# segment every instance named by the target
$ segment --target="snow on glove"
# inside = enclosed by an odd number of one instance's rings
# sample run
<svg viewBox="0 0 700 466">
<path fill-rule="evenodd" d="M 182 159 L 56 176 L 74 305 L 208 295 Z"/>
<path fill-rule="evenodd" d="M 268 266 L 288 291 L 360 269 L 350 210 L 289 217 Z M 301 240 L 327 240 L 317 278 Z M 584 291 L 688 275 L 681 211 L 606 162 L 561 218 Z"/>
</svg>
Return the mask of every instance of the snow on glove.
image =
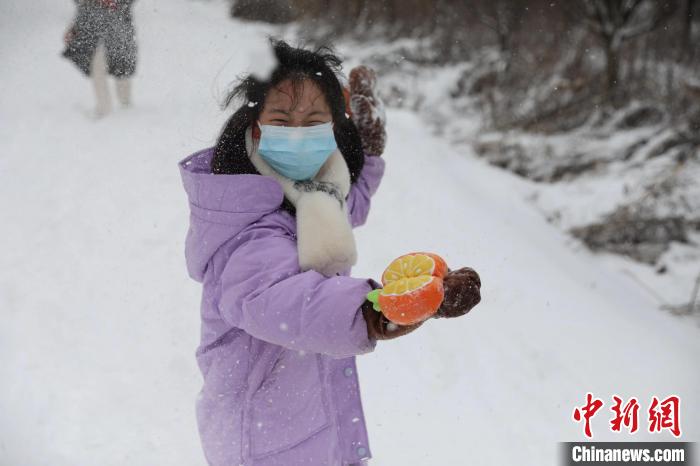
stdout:
<svg viewBox="0 0 700 466">
<path fill-rule="evenodd" d="M 452 318 L 461 316 L 466 314 L 481 301 L 480 291 L 481 283 L 478 273 L 472 269 L 467 267 L 463 267 L 455 271 L 451 271 L 443 278 L 444 299 L 434 318 Z"/>
<path fill-rule="evenodd" d="M 357 128 L 361 138 L 363 149 L 367 154 L 379 156 L 384 152 L 386 141 L 386 132 L 385 125 L 386 119 L 383 103 L 375 93 L 376 79 L 376 72 L 367 66 L 359 66 L 352 69 L 349 76 L 351 117 Z"/>
</svg>

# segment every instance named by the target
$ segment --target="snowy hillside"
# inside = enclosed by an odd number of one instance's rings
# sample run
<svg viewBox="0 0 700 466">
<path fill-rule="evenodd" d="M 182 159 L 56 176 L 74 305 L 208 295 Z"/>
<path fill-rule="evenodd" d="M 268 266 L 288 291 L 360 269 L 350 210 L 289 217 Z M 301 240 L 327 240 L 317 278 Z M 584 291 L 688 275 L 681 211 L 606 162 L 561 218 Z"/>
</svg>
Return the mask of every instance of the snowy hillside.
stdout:
<svg viewBox="0 0 700 466">
<path fill-rule="evenodd" d="M 62 35 L 72 15 L 72 2 L 6 0 L 0 3 L 0 178 L 0 211 L 4 218 L 0 240 L 0 466 L 203 466 L 194 416 L 194 401 L 202 381 L 193 358 L 199 335 L 199 285 L 188 279 L 182 254 L 189 213 L 175 163 L 193 151 L 212 145 L 226 115 L 217 108 L 227 84 L 265 53 L 270 27 L 227 20 L 225 2 L 138 0 L 134 11 L 141 53 L 133 107 L 96 122 L 88 117 L 92 102 L 90 83 L 59 55 Z M 442 254 L 452 267 L 470 265 L 480 272 L 484 286 L 482 303 L 464 319 L 431 322 L 407 337 L 379 344 L 375 352 L 358 359 L 364 406 L 376 466 L 556 464 L 557 442 L 583 440 L 582 427 L 570 419 L 588 390 L 609 403 L 612 394 L 639 398 L 643 407 L 652 396 L 681 396 L 683 441 L 700 441 L 699 373 L 700 333 L 697 323 L 660 312 L 653 297 L 629 275 L 583 250 L 544 218 L 523 195 L 529 191 L 524 181 L 477 158 L 469 149 L 455 148 L 436 136 L 409 110 L 388 110 L 387 172 L 366 225 L 357 232 L 360 260 L 353 275 L 376 278 L 393 258 L 408 251 L 427 250 Z M 592 420 L 596 440 L 623 440 L 630 436 L 609 432 L 607 412 Z M 674 439 L 667 431 L 655 436 L 639 431 L 633 440 Z"/>
<path fill-rule="evenodd" d="M 409 38 L 393 41 L 383 39 L 369 40 L 345 37 L 338 45 L 353 63 L 368 63 L 378 69 L 381 78 L 379 86 L 389 105 L 417 112 L 436 135 L 454 145 L 457 150 L 472 153 L 493 165 L 516 174 L 528 182 L 520 184 L 520 192 L 549 223 L 579 239 L 581 245 L 599 253 L 599 257 L 632 274 L 652 295 L 660 308 L 670 307 L 688 314 L 689 301 L 700 271 L 700 215 L 700 146 L 694 129 L 682 118 L 675 122 L 666 115 L 670 107 L 661 109 L 650 104 L 634 101 L 619 109 L 594 112 L 575 117 L 565 114 L 525 129 L 517 125 L 496 129 L 488 91 L 481 89 L 502 62 L 498 53 L 490 48 L 477 49 L 472 58 L 450 63 L 430 62 L 430 56 L 436 50 L 420 40 Z M 537 114 L 531 107 L 546 98 L 534 95 L 516 107 L 521 112 Z M 532 93 L 546 93 L 557 86 L 532 86 Z M 553 129 L 571 124 L 569 130 Z M 573 125 L 570 120 L 585 119 Z"/>
</svg>

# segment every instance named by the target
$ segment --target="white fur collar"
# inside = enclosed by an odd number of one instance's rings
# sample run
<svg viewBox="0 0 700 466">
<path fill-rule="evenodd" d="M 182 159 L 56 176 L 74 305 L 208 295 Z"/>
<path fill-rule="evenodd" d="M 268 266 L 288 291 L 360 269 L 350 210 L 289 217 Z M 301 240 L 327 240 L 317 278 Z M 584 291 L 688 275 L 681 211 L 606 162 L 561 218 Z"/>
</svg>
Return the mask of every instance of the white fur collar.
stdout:
<svg viewBox="0 0 700 466">
<path fill-rule="evenodd" d="M 349 170 L 341 153 L 336 149 L 314 178 L 308 182 L 296 182 L 277 173 L 257 152 L 258 140 L 253 140 L 251 128 L 246 130 L 246 149 L 252 163 L 261 174 L 275 178 L 280 184 L 287 199 L 296 207 L 297 235 L 297 243 L 300 269 L 304 271 L 312 269 L 327 276 L 331 276 L 356 264 L 357 256 L 355 241 L 347 211 L 346 200 L 351 184 Z"/>
</svg>

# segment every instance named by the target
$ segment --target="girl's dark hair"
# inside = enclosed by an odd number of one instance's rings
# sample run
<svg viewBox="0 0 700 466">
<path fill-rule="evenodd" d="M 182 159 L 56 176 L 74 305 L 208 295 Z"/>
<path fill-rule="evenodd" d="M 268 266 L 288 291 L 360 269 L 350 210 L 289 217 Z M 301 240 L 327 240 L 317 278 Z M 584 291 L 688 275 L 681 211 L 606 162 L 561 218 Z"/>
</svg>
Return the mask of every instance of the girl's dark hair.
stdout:
<svg viewBox="0 0 700 466">
<path fill-rule="evenodd" d="M 346 116 L 345 100 L 341 85 L 335 73 L 340 70 L 342 61 L 327 47 L 321 47 L 314 51 L 292 47 L 284 41 L 271 39 L 271 44 L 277 63 L 268 80 L 264 81 L 252 75 L 244 76 L 233 89 L 225 101 L 227 108 L 235 99 L 243 99 L 243 104 L 226 123 L 216 145 L 212 162 L 212 172 L 216 174 L 258 173 L 247 156 L 245 145 L 245 130 L 258 119 L 268 91 L 288 79 L 296 88 L 306 79 L 313 81 L 323 93 L 330 108 L 334 125 L 334 133 L 337 144 L 349 168 L 352 183 L 355 182 L 364 164 L 364 156 L 358 131 L 351 119 Z"/>
</svg>

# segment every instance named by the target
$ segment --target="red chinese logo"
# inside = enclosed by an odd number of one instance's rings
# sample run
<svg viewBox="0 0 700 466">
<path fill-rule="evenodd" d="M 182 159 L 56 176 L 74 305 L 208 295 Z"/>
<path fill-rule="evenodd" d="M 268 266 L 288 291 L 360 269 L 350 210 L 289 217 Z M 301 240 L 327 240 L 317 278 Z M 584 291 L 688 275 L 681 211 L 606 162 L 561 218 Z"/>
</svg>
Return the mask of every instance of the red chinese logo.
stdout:
<svg viewBox="0 0 700 466">
<path fill-rule="evenodd" d="M 680 418 L 680 397 L 672 395 L 661 401 L 654 395 L 648 410 L 649 420 L 649 425 L 648 429 L 650 433 L 658 432 L 667 429 L 676 437 L 681 437 Z M 639 404 L 637 398 L 633 397 L 623 404 L 624 399 L 614 394 L 612 398 L 614 403 L 610 410 L 615 414 L 610 421 L 610 429 L 614 432 L 620 432 L 624 426 L 632 434 L 638 430 L 639 422 Z M 573 412 L 573 420 L 577 422 L 584 422 L 584 435 L 592 439 L 591 420 L 603 405 L 603 400 L 594 397 L 592 393 L 587 393 L 584 406 L 576 407 Z"/>
<path fill-rule="evenodd" d="M 638 413 L 639 407 L 637 399 L 633 396 L 622 408 L 622 399 L 617 396 L 612 396 L 616 404 L 610 409 L 615 413 L 615 417 L 610 422 L 612 431 L 616 432 L 620 432 L 622 424 L 629 429 L 629 433 L 633 433 L 637 431 L 638 427 Z"/>
<path fill-rule="evenodd" d="M 679 412 L 680 408 L 680 398 L 677 396 L 671 396 L 660 402 L 655 395 L 652 399 L 652 403 L 648 411 L 649 417 L 649 432 L 659 432 L 667 428 L 675 437 L 680 437 L 681 433 L 680 426 Z"/>
<path fill-rule="evenodd" d="M 587 393 L 587 404 L 581 407 L 576 407 L 573 413 L 573 419 L 578 422 L 580 422 L 582 418 L 581 412 L 583 412 L 583 417 L 585 425 L 584 431 L 586 436 L 590 438 L 592 437 L 590 426 L 590 420 L 603 405 L 602 399 L 593 399 L 593 395 L 591 393 Z"/>
</svg>

